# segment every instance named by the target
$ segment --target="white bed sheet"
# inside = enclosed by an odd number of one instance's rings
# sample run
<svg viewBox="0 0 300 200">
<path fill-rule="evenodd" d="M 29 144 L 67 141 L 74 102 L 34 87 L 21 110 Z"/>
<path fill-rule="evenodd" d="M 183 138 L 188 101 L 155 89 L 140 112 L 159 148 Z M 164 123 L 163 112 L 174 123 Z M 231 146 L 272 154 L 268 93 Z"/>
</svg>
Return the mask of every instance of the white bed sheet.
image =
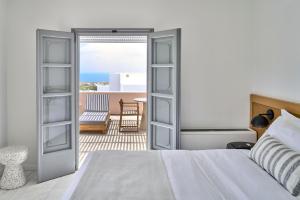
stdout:
<svg viewBox="0 0 300 200">
<path fill-rule="evenodd" d="M 294 200 L 299 199 L 293 196 L 279 184 L 274 179 L 251 160 L 247 157 L 248 151 L 246 150 L 203 150 L 199 151 L 161 151 L 162 155 L 170 182 L 176 200 L 192 200 L 196 199 L 207 200 L 288 200 Z"/>
</svg>

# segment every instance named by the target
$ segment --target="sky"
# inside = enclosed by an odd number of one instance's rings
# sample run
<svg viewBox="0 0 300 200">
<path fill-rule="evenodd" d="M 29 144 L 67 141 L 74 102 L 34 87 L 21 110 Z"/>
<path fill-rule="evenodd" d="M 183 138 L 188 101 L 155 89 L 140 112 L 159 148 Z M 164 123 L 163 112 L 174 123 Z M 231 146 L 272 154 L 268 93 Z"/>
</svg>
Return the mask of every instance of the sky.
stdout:
<svg viewBox="0 0 300 200">
<path fill-rule="evenodd" d="M 147 59 L 147 43 L 80 43 L 80 72 L 83 73 L 133 73 L 131 72 L 140 73 L 146 73 Z"/>
</svg>

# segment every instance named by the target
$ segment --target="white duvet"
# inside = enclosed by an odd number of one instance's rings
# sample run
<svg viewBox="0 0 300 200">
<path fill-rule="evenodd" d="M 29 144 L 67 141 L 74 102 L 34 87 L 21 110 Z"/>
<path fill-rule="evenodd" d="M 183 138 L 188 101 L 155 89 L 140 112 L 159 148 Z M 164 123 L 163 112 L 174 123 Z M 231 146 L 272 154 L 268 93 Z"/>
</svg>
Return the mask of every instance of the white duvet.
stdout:
<svg viewBox="0 0 300 200">
<path fill-rule="evenodd" d="M 293 200 L 300 199 L 293 196 L 287 191 L 268 174 L 251 160 L 249 159 L 247 150 L 236 150 L 212 150 L 190 151 L 179 150 L 167 151 L 129 152 L 95 152 L 89 156 L 83 167 L 77 173 L 76 179 L 70 187 L 63 199 L 104 199 L 123 199 L 163 199 L 169 199 L 184 200 Z"/>
<path fill-rule="evenodd" d="M 251 160 L 247 157 L 248 151 L 246 150 L 202 150 L 200 151 L 162 151 L 162 156 L 175 198 L 178 200 L 192 200 L 196 199 L 207 200 L 296 200 L 297 198 L 293 196 L 288 192 L 269 175 Z"/>
</svg>

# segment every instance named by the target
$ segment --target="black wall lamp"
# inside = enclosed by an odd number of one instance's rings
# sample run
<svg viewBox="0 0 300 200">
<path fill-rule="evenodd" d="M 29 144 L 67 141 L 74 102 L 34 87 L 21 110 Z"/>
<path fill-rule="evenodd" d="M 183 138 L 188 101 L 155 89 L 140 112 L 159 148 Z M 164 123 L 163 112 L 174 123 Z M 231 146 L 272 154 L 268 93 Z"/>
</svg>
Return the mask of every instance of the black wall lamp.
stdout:
<svg viewBox="0 0 300 200">
<path fill-rule="evenodd" d="M 262 128 L 267 127 L 269 124 L 269 120 L 275 119 L 274 118 L 274 113 L 272 109 L 268 109 L 266 113 L 262 114 L 260 114 L 254 117 L 251 121 L 251 123 L 253 127 Z"/>
</svg>

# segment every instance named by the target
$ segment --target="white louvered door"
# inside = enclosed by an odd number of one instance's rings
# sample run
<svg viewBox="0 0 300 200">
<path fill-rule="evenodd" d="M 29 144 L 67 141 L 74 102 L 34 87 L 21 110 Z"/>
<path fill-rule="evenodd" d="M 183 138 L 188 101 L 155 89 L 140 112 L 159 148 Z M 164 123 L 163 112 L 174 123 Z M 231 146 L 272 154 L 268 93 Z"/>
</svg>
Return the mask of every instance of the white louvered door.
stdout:
<svg viewBox="0 0 300 200">
<path fill-rule="evenodd" d="M 179 120 L 180 114 L 180 29 L 176 29 L 174 30 L 170 30 L 150 33 L 148 39 L 148 140 L 150 148 L 155 149 L 180 149 L 180 140 L 179 136 L 180 124 Z"/>
<path fill-rule="evenodd" d="M 75 90 L 74 83 L 75 79 L 74 70 L 74 33 L 43 30 L 37 30 L 37 86 L 37 121 L 38 143 L 38 181 L 41 182 L 69 174 L 75 172 Z"/>
</svg>

